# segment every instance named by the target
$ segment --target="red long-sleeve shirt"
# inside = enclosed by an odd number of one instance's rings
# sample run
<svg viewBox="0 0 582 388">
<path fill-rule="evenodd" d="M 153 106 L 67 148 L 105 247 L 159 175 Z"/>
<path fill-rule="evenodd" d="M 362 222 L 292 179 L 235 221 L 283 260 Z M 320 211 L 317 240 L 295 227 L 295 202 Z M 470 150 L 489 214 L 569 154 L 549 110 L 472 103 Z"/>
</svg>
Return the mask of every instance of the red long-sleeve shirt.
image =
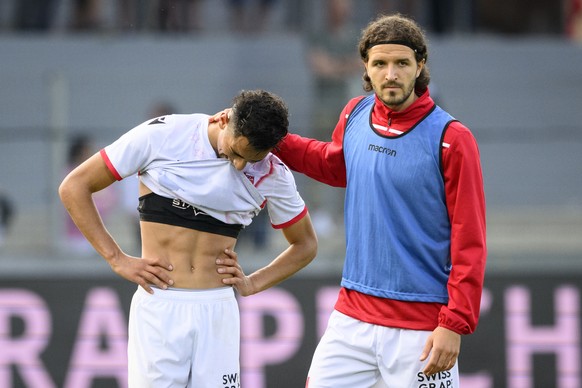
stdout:
<svg viewBox="0 0 582 388">
<path fill-rule="evenodd" d="M 486 234 L 485 201 L 478 146 L 469 129 L 456 120 L 450 124 L 445 133 L 442 151 L 442 165 L 444 178 L 446 202 L 451 226 L 451 252 L 452 268 L 447 285 L 449 297 L 449 304 L 410 302 L 381 298 L 342 288 L 335 308 L 343 313 L 366 322 L 386 326 L 420 330 L 432 330 L 438 325 L 464 335 L 474 332 L 478 321 L 486 258 Z M 351 99 L 344 108 L 333 132 L 331 142 L 324 142 L 289 134 L 278 147 L 277 154 L 290 168 L 326 184 L 339 187 L 346 187 L 346 169 L 343 152 L 343 138 L 349 114 L 362 97 Z M 429 113 L 434 104 L 428 90 L 403 111 L 394 111 L 384 105 L 377 97 L 372 113 L 372 126 L 384 129 L 387 135 L 397 135 L 411 129 Z"/>
</svg>

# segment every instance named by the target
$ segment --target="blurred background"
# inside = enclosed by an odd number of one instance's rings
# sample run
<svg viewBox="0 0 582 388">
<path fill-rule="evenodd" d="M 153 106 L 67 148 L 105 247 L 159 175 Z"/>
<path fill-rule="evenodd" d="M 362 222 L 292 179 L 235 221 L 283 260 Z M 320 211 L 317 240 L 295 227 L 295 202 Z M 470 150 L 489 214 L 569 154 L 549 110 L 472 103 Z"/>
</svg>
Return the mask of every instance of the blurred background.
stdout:
<svg viewBox="0 0 582 388">
<path fill-rule="evenodd" d="M 363 94 L 360 81 L 363 68 L 356 49 L 361 29 L 379 13 L 400 12 L 418 20 L 429 35 L 430 92 L 438 103 L 472 130 L 480 146 L 487 202 L 489 255 L 481 325 L 464 343 L 461 368 L 469 387 L 582 387 L 580 352 L 580 292 L 582 277 L 582 0 L 35 0 L 0 0 L 0 343 L 0 387 L 123 386 L 123 359 L 108 366 L 106 362 L 83 369 L 76 361 L 79 354 L 94 355 L 85 361 L 116 353 L 115 347 L 102 340 L 92 353 L 81 352 L 83 318 L 93 305 L 97 322 L 104 299 L 124 319 L 133 288 L 118 280 L 104 261 L 91 250 L 68 219 L 56 193 L 61 180 L 71 168 L 142 121 L 167 113 L 214 113 L 228 106 L 239 90 L 263 88 L 282 96 L 289 105 L 292 132 L 327 140 L 347 99 Z M 243 334 L 243 386 L 251 388 L 302 386 L 316 340 L 336 295 L 320 297 L 339 285 L 343 260 L 343 190 L 326 187 L 296 174 L 299 190 L 309 207 L 321 242 L 315 262 L 274 291 L 285 293 L 271 310 L 257 310 L 252 301 L 241 301 L 241 312 L 248 311 L 248 327 L 256 328 Z M 99 193 L 96 199 L 108 228 L 128 253 L 139 255 L 136 178 L 129 178 Z M 242 235 L 237 251 L 248 272 L 270 261 L 287 244 L 262 214 Z M 281 332 L 281 305 L 296 313 L 298 331 L 293 334 Z M 28 338 L 35 338 L 36 352 L 11 351 Z M 92 333 L 107 338 L 109 318 Z M 286 345 L 288 352 L 273 358 L 273 347 Z M 39 329 L 37 311 L 45 313 L 47 325 Z"/>
</svg>

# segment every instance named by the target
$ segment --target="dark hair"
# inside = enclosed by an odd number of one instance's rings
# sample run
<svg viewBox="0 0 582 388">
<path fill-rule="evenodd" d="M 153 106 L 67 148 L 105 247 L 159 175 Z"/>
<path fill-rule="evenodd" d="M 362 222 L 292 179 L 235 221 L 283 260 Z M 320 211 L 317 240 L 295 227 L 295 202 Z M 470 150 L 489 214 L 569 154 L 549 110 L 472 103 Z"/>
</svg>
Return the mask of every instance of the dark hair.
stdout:
<svg viewBox="0 0 582 388">
<path fill-rule="evenodd" d="M 372 47 L 378 44 L 391 43 L 403 44 L 411 48 L 415 52 L 415 56 L 417 63 L 423 60 L 426 62 L 428 58 L 427 40 L 424 32 L 420 26 L 414 21 L 397 13 L 392 15 L 382 15 L 373 21 L 369 23 L 363 31 L 359 43 L 359 52 L 362 60 L 367 63 L 368 57 L 368 50 Z M 430 83 L 430 75 L 428 67 L 426 63 L 416 81 L 415 88 L 419 94 L 424 92 Z M 371 81 L 366 71 L 363 76 L 363 86 L 365 91 L 372 91 Z"/>
<path fill-rule="evenodd" d="M 233 100 L 233 104 L 231 116 L 235 136 L 243 136 L 248 139 L 249 145 L 257 151 L 265 151 L 273 149 L 283 138 L 288 132 L 289 121 L 288 120 L 288 108 L 282 99 L 275 94 L 262 90 L 252 90 L 248 91 L 242 90 Z"/>
</svg>

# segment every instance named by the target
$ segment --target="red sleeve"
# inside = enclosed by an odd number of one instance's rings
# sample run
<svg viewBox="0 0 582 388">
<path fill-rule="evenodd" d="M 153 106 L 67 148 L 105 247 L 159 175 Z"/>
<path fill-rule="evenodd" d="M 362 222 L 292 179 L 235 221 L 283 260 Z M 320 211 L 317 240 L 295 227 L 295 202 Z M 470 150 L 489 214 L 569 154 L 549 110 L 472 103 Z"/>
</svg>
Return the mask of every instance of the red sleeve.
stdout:
<svg viewBox="0 0 582 388">
<path fill-rule="evenodd" d="M 323 183 L 333 186 L 340 187 L 346 187 L 346 170 L 343 152 L 343 140 L 345 129 L 347 122 L 347 117 L 355 106 L 363 97 L 358 97 L 350 101 L 343 109 L 339 120 L 332 134 L 332 138 L 331 142 L 325 142 L 299 136 L 295 134 L 290 134 L 285 137 L 274 152 L 281 160 L 293 170 L 304 174 L 311 178 Z"/>
<path fill-rule="evenodd" d="M 439 316 L 439 325 L 461 334 L 468 334 L 474 331 L 478 322 L 487 251 L 486 244 L 486 215 L 482 173 L 478 146 L 471 132 L 459 122 L 453 122 L 448 128 L 444 138 L 445 146 L 443 150 L 443 165 L 447 206 L 451 223 L 451 248 L 452 268 L 448 283 L 449 303 L 441 309 Z"/>
</svg>

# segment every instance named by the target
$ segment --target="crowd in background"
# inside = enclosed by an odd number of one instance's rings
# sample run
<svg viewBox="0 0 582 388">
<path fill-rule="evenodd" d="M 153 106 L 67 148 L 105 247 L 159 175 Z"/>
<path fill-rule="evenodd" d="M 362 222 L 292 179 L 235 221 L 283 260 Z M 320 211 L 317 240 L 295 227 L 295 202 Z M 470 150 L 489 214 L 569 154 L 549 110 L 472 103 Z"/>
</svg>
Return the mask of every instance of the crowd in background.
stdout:
<svg viewBox="0 0 582 388">
<path fill-rule="evenodd" d="M 72 32 L 91 32 L 109 30 L 125 32 L 155 31 L 184 33 L 201 31 L 204 26 L 202 21 L 204 1 L 200 0 L 41 0 L 19 0 L 13 1 L 9 8 L 10 16 L 6 27 L 18 31 L 51 31 L 59 28 Z M 256 9 L 248 10 L 250 2 L 243 0 L 229 0 L 224 3 L 228 7 L 230 19 L 228 25 L 238 30 L 249 29 L 261 29 L 261 20 L 267 20 L 275 0 L 260 0 Z M 252 15 L 254 20 L 247 20 Z"/>
<path fill-rule="evenodd" d="M 201 33 L 207 30 L 219 29 L 239 33 L 259 33 L 275 29 L 304 32 L 312 29 L 319 21 L 307 22 L 316 9 L 326 9 L 325 0 L 308 1 L 304 0 L 3 0 L 0 4 L 0 26 L 3 31 L 24 31 L 47 32 L 53 31 L 78 32 L 112 31 L 130 33 L 142 32 Z M 565 34 L 579 39 L 581 34 L 582 0 L 563 0 L 557 1 L 533 0 L 365 0 L 358 2 L 356 13 L 400 12 L 413 17 L 421 22 L 429 32 L 440 34 L 459 32 L 487 32 L 511 34 Z M 225 17 L 221 20 L 213 20 L 207 11 L 213 7 L 223 8 Z M 273 20 L 275 13 L 284 14 L 280 20 Z"/>
<path fill-rule="evenodd" d="M 309 66 L 313 76 L 314 100 L 312 137 L 324 140 L 329 137 L 337 121 L 337 113 L 350 97 L 361 93 L 361 62 L 355 51 L 361 27 L 375 14 L 397 12 L 412 16 L 421 22 L 429 33 L 442 35 L 464 33 L 535 34 L 559 36 L 582 42 L 582 0 L 544 1 L 540 0 L 258 0 L 1 0 L 0 5 L 0 34 L 39 34 L 60 33 L 69 34 L 114 32 L 121 34 L 179 34 L 184 36 L 208 33 L 219 30 L 227 33 L 246 34 L 266 34 L 276 31 L 300 33 L 305 37 Z M 309 185 L 303 195 L 312 202 L 313 219 L 321 238 L 337 235 L 337 226 L 341 224 L 341 206 L 343 191 Z M 3 196 L 0 200 L 0 247 L 17 211 L 13 199 Z M 268 246 L 267 218 L 256 219 L 249 235 L 256 248 Z M 75 226 L 68 225 L 70 237 L 76 233 Z M 151 109 L 147 116 L 154 117 L 162 114 Z M 128 210 L 134 211 L 134 202 L 129 200 Z M 127 195 L 120 195 L 119 203 L 125 203 Z M 71 150 L 75 150 L 75 141 L 71 140 Z M 224 20 L 217 20 L 216 15 L 224 15 Z M 136 233 L 136 243 L 140 236 Z"/>
</svg>

